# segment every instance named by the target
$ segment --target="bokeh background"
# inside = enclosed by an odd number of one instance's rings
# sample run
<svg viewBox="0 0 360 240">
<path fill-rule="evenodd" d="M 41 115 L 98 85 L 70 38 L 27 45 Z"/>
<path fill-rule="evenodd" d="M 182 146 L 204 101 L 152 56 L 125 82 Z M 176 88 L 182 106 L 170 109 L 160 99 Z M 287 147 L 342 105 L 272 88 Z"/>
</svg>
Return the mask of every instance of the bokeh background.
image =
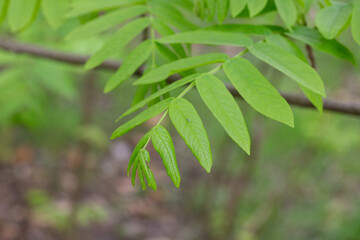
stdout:
<svg viewBox="0 0 360 240">
<path fill-rule="evenodd" d="M 63 239 L 68 240 L 105 240 L 126 239 L 133 240 L 202 239 L 271 240 L 280 239 L 305 240 L 360 240 L 360 118 L 327 112 L 321 114 L 312 109 L 293 107 L 296 127 L 292 129 L 261 116 L 243 102 L 239 101 L 247 121 L 252 138 L 252 156 L 247 156 L 232 142 L 201 101 L 195 90 L 186 97 L 194 103 L 203 120 L 211 141 L 214 158 L 214 165 L 211 174 L 206 174 L 189 151 L 168 120 L 164 123 L 172 133 L 176 149 L 182 181 L 180 189 L 176 189 L 167 176 L 161 160 L 150 145 L 149 150 L 152 157 L 151 166 L 158 184 L 158 191 L 142 191 L 138 183 L 134 188 L 126 174 L 127 163 L 133 148 L 146 131 L 154 125 L 155 120 L 151 120 L 122 137 L 113 141 L 109 139 L 113 130 L 118 126 L 113 121 L 130 106 L 134 92 L 130 81 L 110 94 L 103 94 L 104 85 L 111 75 L 110 71 L 85 72 L 81 67 L 23 55 L 0 51 L 0 240 L 26 239 L 37 240 Z M 97 50 L 112 32 L 81 41 L 64 41 L 65 36 L 82 21 L 69 20 L 58 30 L 51 30 L 40 15 L 32 26 L 19 34 L 14 35 L 4 26 L 0 29 L 1 38 L 9 38 L 50 48 L 90 55 Z M 329 98 L 360 103 L 360 70 L 348 63 L 316 51 L 318 69 L 324 80 Z M 300 93 L 295 84 L 288 78 L 247 55 L 279 90 Z M 344 32 L 339 40 L 348 46 L 360 61 L 360 49 L 351 39 L 350 32 Z M 234 55 L 238 48 L 210 48 L 195 45 L 193 53 L 221 51 Z M 255 20 L 257 24 L 280 22 L 276 14 L 270 13 Z M 122 59 L 126 52 L 120 52 L 116 58 Z"/>
</svg>

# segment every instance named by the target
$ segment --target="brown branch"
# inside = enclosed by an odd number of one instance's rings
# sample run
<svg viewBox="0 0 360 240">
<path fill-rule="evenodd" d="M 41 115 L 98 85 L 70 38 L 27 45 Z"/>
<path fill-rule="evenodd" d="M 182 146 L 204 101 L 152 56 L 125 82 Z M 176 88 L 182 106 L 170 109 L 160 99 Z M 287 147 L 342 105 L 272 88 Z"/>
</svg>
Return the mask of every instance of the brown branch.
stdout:
<svg viewBox="0 0 360 240">
<path fill-rule="evenodd" d="M 45 58 L 66 63 L 81 65 L 85 64 L 89 57 L 83 55 L 71 53 L 67 53 L 55 50 L 50 50 L 39 46 L 28 44 L 18 43 L 11 40 L 1 39 L 0 37 L 0 48 L 4 50 L 12 52 L 21 54 L 22 53 L 27 54 L 38 57 Z M 343 102 L 336 100 L 328 99 L 324 99 L 324 110 L 326 110 L 346 114 L 360 116 L 360 104 L 355 103 L 351 102 Z M 282 93 L 282 96 L 287 100 L 289 104 L 304 107 L 311 108 L 315 108 L 305 96 L 289 94 L 290 93 Z M 106 61 L 96 68 L 98 69 L 116 70 L 121 66 L 121 62 L 117 61 Z M 229 91 L 235 96 L 239 97 L 238 91 L 232 87 L 228 87 Z M 139 68 L 135 73 L 135 75 L 141 76 L 144 72 Z M 172 76 L 169 80 L 172 82 L 177 80 L 180 78 L 177 76 Z"/>
</svg>

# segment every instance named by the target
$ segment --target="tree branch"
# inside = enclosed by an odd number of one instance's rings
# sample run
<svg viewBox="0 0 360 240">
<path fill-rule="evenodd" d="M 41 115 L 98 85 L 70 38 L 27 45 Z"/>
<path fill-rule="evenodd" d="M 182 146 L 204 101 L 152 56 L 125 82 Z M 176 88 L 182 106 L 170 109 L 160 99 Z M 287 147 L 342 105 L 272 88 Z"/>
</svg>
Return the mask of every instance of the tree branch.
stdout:
<svg viewBox="0 0 360 240">
<path fill-rule="evenodd" d="M 7 51 L 16 53 L 21 54 L 26 54 L 38 57 L 49 59 L 66 63 L 81 65 L 85 64 L 89 57 L 89 56 L 80 55 L 80 54 L 67 53 L 55 50 L 50 50 L 39 46 L 28 44 L 18 43 L 11 40 L 3 39 L 0 38 L 0 48 Z M 349 102 L 343 102 L 336 100 L 328 99 L 324 99 L 324 110 L 326 110 L 345 114 L 352 115 L 360 116 L 360 104 Z M 315 108 L 310 102 L 305 96 L 289 94 L 290 93 L 282 93 L 281 95 L 286 99 L 289 104 L 304 107 L 311 108 Z M 116 70 L 121 66 L 121 62 L 117 61 L 106 61 L 96 68 L 98 69 Z M 228 86 L 229 91 L 236 97 L 240 97 L 239 93 L 232 87 Z M 172 82 L 178 80 L 179 76 L 174 76 L 170 77 L 169 81 Z M 144 72 L 139 68 L 135 73 L 135 75 L 141 76 Z"/>
</svg>

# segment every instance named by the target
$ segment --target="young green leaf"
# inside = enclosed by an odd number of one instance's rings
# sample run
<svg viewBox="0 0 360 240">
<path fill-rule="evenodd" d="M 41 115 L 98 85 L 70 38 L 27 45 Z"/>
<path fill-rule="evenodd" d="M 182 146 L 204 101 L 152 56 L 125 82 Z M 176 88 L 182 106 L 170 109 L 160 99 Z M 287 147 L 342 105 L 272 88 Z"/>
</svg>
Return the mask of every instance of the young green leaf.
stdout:
<svg viewBox="0 0 360 240">
<path fill-rule="evenodd" d="M 150 156 L 148 151 L 144 149 L 140 150 L 140 151 L 138 156 L 141 169 L 143 172 L 148 183 L 148 186 L 152 188 L 155 192 L 157 190 L 157 186 L 152 172 L 148 165 L 148 164 L 150 161 Z"/>
<path fill-rule="evenodd" d="M 229 0 L 217 0 L 217 5 L 218 19 L 221 24 L 224 21 L 228 14 L 229 8 Z"/>
<path fill-rule="evenodd" d="M 122 64 L 115 74 L 114 74 L 106 84 L 104 92 L 107 93 L 111 91 L 122 84 L 125 81 L 134 74 L 137 69 L 148 59 L 151 54 L 153 49 L 153 45 L 151 40 L 146 40 L 139 45 L 128 55 L 127 56 Z"/>
<path fill-rule="evenodd" d="M 241 13 L 245 8 L 247 4 L 248 0 L 230 0 L 230 5 L 231 13 L 232 17 L 235 17 Z"/>
<path fill-rule="evenodd" d="M 167 173 L 172 180 L 177 189 L 180 185 L 181 178 L 180 175 L 176 159 L 175 150 L 171 137 L 167 130 L 163 127 L 159 125 L 153 128 L 151 137 L 154 148 L 159 154 L 161 157 L 163 161 L 163 163 L 166 169 Z"/>
<path fill-rule="evenodd" d="M 98 0 L 87 0 L 85 1 L 73 1 L 71 6 L 72 10 L 66 15 L 68 18 L 72 17 L 76 17 L 90 13 L 95 12 L 102 10 L 106 10 L 124 6 L 129 6 L 131 5 L 144 3 L 147 1 L 145 0 L 104 0 L 100 1 Z"/>
<path fill-rule="evenodd" d="M 67 13 L 69 1 L 67 0 L 56 1 L 52 0 L 42 0 L 41 3 L 41 8 L 44 15 L 44 16 L 51 27 L 55 29 L 59 27 L 64 22 L 64 18 L 66 11 Z"/>
<path fill-rule="evenodd" d="M 5 18 L 8 11 L 8 7 L 9 3 L 10 0 L 0 0 L 0 23 L 2 23 Z"/>
<path fill-rule="evenodd" d="M 283 123 L 291 127 L 294 127 L 294 119 L 292 111 L 288 103 L 257 69 L 248 60 L 241 58 L 234 58 L 224 63 L 224 69 L 226 74 L 234 86 L 247 103 L 260 113 L 270 118 Z"/>
<path fill-rule="evenodd" d="M 280 16 L 287 27 L 287 28 L 291 29 L 292 26 L 296 23 L 297 17 L 297 10 L 294 2 L 292 1 L 294 0 L 285 0 L 287 1 L 281 0 L 275 0 L 275 3 L 278 10 Z"/>
<path fill-rule="evenodd" d="M 169 92 L 178 88 L 195 80 L 200 74 L 194 74 L 187 77 L 177 81 L 165 87 L 153 94 L 134 105 L 118 118 L 117 121 L 130 114 L 138 110 L 143 107 L 148 103 L 153 100 Z"/>
<path fill-rule="evenodd" d="M 124 124 L 122 125 L 114 131 L 111 138 L 114 139 L 121 136 L 129 131 L 135 127 L 156 116 L 164 112 L 175 99 L 173 98 L 168 98 L 156 104 L 145 110 L 135 117 Z"/>
<path fill-rule="evenodd" d="M 355 41 L 360 45 L 360 1 L 354 1 L 354 5 L 353 10 L 351 24 L 352 34 Z"/>
<path fill-rule="evenodd" d="M 136 157 L 133 163 L 131 175 L 131 181 L 133 186 L 135 186 L 136 176 L 137 171 L 138 173 L 140 178 L 141 171 L 142 172 L 140 167 L 140 169 L 138 168 L 139 164 L 139 159 L 138 154 L 139 153 L 141 149 L 140 149 L 138 153 L 136 155 Z"/>
<path fill-rule="evenodd" d="M 250 154 L 250 138 L 246 124 L 241 111 L 233 96 L 231 94 L 220 80 L 214 76 L 210 74 L 202 74 L 196 81 L 196 86 L 202 99 L 218 121 L 219 121 L 226 131 L 231 138 L 248 154 Z"/>
<path fill-rule="evenodd" d="M 134 95 L 132 103 L 132 106 L 135 105 L 144 99 L 146 95 L 149 90 L 149 85 L 139 85 L 136 89 L 135 95 Z"/>
<path fill-rule="evenodd" d="M 177 131 L 198 160 L 200 164 L 204 167 L 207 172 L 211 172 L 212 162 L 212 157 L 209 140 L 206 131 L 200 118 L 198 114 L 195 109 L 191 103 L 184 99 L 177 99 L 170 105 L 169 112 L 170 118 L 175 127 Z"/>
<path fill-rule="evenodd" d="M 249 0 L 248 3 L 247 3 L 250 14 L 250 17 L 253 17 L 259 14 L 265 7 L 268 1 L 269 0 Z"/>
<path fill-rule="evenodd" d="M 299 85 L 301 89 L 306 96 L 309 100 L 316 108 L 321 114 L 323 111 L 323 103 L 322 96 L 317 93 L 314 92 L 300 85 Z"/>
<path fill-rule="evenodd" d="M 134 83 L 136 85 L 143 84 L 147 84 L 159 82 L 164 80 L 173 74 L 182 72 L 191 69 L 198 67 L 215 63 L 220 63 L 224 62 L 229 58 L 226 54 L 218 53 L 213 53 L 209 54 L 203 55 L 181 59 L 161 66 L 151 71 L 143 76 Z"/>
<path fill-rule="evenodd" d="M 252 44 L 252 40 L 244 34 L 240 33 L 234 33 L 217 31 L 205 30 L 198 30 L 196 31 L 184 32 L 173 35 L 156 40 L 161 43 L 167 44 L 172 43 L 183 43 L 200 44 L 217 45 L 240 46 L 248 46 Z"/>
<path fill-rule="evenodd" d="M 146 28 L 150 23 L 149 18 L 140 18 L 133 21 L 124 26 L 111 37 L 100 50 L 97 51 L 87 62 L 84 69 L 91 69 L 99 65 L 108 58 L 112 56 L 117 52 L 121 50 L 128 43 Z"/>
<path fill-rule="evenodd" d="M 151 130 L 143 136 L 135 147 L 129 161 L 127 172 L 127 175 L 129 175 L 131 167 L 132 167 L 137 157 L 139 152 L 145 145 L 148 141 L 152 134 L 152 130 Z M 136 168 L 135 166 L 135 170 L 136 172 Z M 134 171 L 134 168 L 133 169 Z"/>
<path fill-rule="evenodd" d="M 139 6 L 135 6 L 117 10 L 104 15 L 84 24 L 77 28 L 69 34 L 66 38 L 67 40 L 84 39 L 93 36 L 102 32 L 110 28 L 120 24 L 126 21 L 135 17 L 139 16 L 147 11 L 147 7 L 140 5 Z M 51 0 L 46 0 L 49 1 Z"/>
<path fill-rule="evenodd" d="M 143 172 L 142 169 L 139 169 L 139 179 L 142 187 L 142 191 L 143 190 L 145 191 L 147 188 L 145 180 L 145 177 Z"/>
<path fill-rule="evenodd" d="M 343 45 L 337 41 L 333 39 L 334 40 L 328 40 L 323 37 L 317 30 L 305 27 L 294 27 L 292 32 L 285 33 L 290 37 L 298 40 L 308 44 L 315 49 L 325 52 L 355 64 L 355 59 L 352 53 Z"/>
<path fill-rule="evenodd" d="M 216 11 L 216 0 L 206 0 L 206 2 L 208 9 L 208 20 L 209 22 L 212 18 L 213 19 L 214 16 Z"/>
<path fill-rule="evenodd" d="M 348 22 L 351 16 L 352 11 L 352 7 L 350 4 L 334 2 L 331 6 L 326 7 L 319 12 L 316 17 L 316 25 L 322 35 L 327 39 L 332 39 L 338 36 Z"/>
<path fill-rule="evenodd" d="M 11 0 L 9 4 L 8 15 L 8 19 L 11 31 L 14 32 L 19 31 L 25 28 L 30 25 L 33 20 L 34 20 L 38 11 L 40 4 L 40 0 Z"/>
<path fill-rule="evenodd" d="M 295 56 L 289 53 L 285 50 L 273 44 L 269 43 L 258 43 L 248 48 L 253 55 L 277 69 L 297 82 L 307 88 L 323 96 L 326 96 L 324 86 L 322 80 L 316 71 L 310 66 Z"/>
</svg>

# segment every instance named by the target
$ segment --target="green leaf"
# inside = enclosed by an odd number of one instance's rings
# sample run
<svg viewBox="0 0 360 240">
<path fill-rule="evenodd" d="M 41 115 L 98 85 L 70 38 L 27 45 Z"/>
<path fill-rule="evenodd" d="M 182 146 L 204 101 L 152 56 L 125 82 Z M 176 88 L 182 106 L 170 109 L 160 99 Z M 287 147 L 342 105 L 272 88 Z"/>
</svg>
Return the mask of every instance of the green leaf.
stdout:
<svg viewBox="0 0 360 240">
<path fill-rule="evenodd" d="M 139 177 L 142 188 L 143 191 L 144 189 L 144 192 L 147 188 L 145 180 L 145 177 L 143 172 L 140 168 L 139 173 Z"/>
<path fill-rule="evenodd" d="M 132 105 L 135 105 L 144 99 L 146 95 L 149 90 L 149 85 L 139 85 L 136 89 L 136 90 L 135 94 L 133 98 Z"/>
<path fill-rule="evenodd" d="M 226 74 L 234 86 L 247 103 L 260 113 L 270 118 L 285 124 L 291 127 L 294 127 L 294 119 L 292 111 L 288 103 L 257 69 L 248 60 L 241 58 L 235 58 L 228 61 L 224 64 L 224 69 Z"/>
<path fill-rule="evenodd" d="M 217 0 L 217 5 L 218 19 L 221 24 L 224 21 L 228 14 L 229 8 L 229 0 Z"/>
<path fill-rule="evenodd" d="M 247 3 L 250 14 L 250 17 L 253 17 L 259 14 L 265 7 L 268 1 L 269 0 L 251 0 Z"/>
<path fill-rule="evenodd" d="M 316 16 L 316 25 L 322 35 L 327 39 L 332 39 L 338 36 L 348 22 L 350 18 L 352 11 L 352 7 L 350 4 L 340 3 L 334 2 L 333 5 L 327 7 L 321 10 Z"/>
<path fill-rule="evenodd" d="M 180 33 L 156 40 L 161 43 L 167 44 L 172 43 L 183 43 L 200 44 L 217 45 L 240 46 L 248 46 L 252 44 L 252 40 L 244 34 L 240 33 L 223 32 L 219 31 L 203 30 L 196 30 L 198 31 L 184 32 Z"/>
<path fill-rule="evenodd" d="M 170 118 L 175 127 L 177 131 L 184 140 L 187 145 L 198 160 L 200 164 L 204 167 L 207 172 L 211 172 L 212 162 L 212 157 L 209 140 L 206 132 L 202 122 L 198 114 L 195 109 L 191 103 L 184 99 L 178 99 L 170 105 L 169 112 Z"/>
<path fill-rule="evenodd" d="M 56 29 L 62 25 L 64 21 L 64 17 L 68 9 L 69 4 L 68 0 L 53 1 L 55 0 L 42 0 L 41 3 L 42 12 L 43 12 L 45 18 L 49 24 L 52 28 Z"/>
<path fill-rule="evenodd" d="M 280 16 L 287 27 L 287 28 L 291 29 L 292 26 L 296 23 L 297 17 L 297 10 L 293 0 L 285 0 L 287 1 L 281 0 L 275 0 L 275 3 L 278 10 Z"/>
<path fill-rule="evenodd" d="M 208 9 L 208 20 L 209 22 L 212 18 L 213 19 L 214 16 L 216 11 L 216 0 L 206 0 L 206 2 Z"/>
<path fill-rule="evenodd" d="M 217 63 L 222 63 L 226 61 L 229 57 L 225 54 L 219 53 L 213 53 L 209 54 L 197 56 L 181 59 L 161 66 L 151 71 L 143 76 L 134 83 L 136 85 L 143 84 L 147 84 L 159 82 L 164 80 L 173 74 L 182 72 L 187 70 L 206 65 Z"/>
<path fill-rule="evenodd" d="M 269 43 L 259 43 L 249 48 L 249 49 L 253 55 L 272 66 L 291 78 L 303 86 L 323 96 L 326 96 L 324 86 L 322 80 L 316 71 L 310 66 L 295 56 L 289 53 L 285 50 L 273 44 Z"/>
<path fill-rule="evenodd" d="M 152 188 L 155 192 L 157 190 L 157 186 L 152 172 L 148 165 L 148 164 L 150 160 L 150 156 L 148 151 L 144 149 L 143 149 L 139 151 L 139 156 L 138 156 L 141 169 L 143 172 L 148 183 L 148 186 Z"/>
<path fill-rule="evenodd" d="M 241 13 L 245 8 L 247 4 L 248 0 L 230 0 L 230 5 L 231 13 L 232 17 L 235 17 Z"/>
<path fill-rule="evenodd" d="M 285 33 L 290 37 L 298 40 L 308 44 L 315 49 L 325 52 L 337 57 L 348 61 L 355 64 L 355 59 L 351 52 L 343 45 L 337 41 L 333 39 L 334 40 L 328 40 L 323 37 L 317 30 L 305 27 L 294 27 L 293 32 Z"/>
<path fill-rule="evenodd" d="M 180 175 L 176 159 L 175 150 L 171 137 L 167 130 L 162 126 L 158 125 L 153 128 L 152 135 L 151 139 L 155 150 L 158 152 L 162 159 L 167 172 L 167 173 L 172 180 L 177 189 L 180 185 L 181 178 Z"/>
<path fill-rule="evenodd" d="M 204 28 L 204 30 L 208 31 L 217 31 L 229 33 L 241 33 L 250 35 L 265 36 L 272 34 L 272 32 L 268 27 L 259 25 L 241 24 L 225 24 L 223 25 L 216 25 Z"/>
<path fill-rule="evenodd" d="M 118 31 L 106 42 L 104 46 L 93 55 L 87 62 L 84 69 L 91 69 L 98 66 L 108 58 L 112 56 L 119 51 L 124 47 L 134 38 L 144 30 L 150 23 L 149 18 L 139 18 L 129 23 L 123 27 Z"/>
<path fill-rule="evenodd" d="M 70 18 L 71 17 L 75 17 L 87 14 L 98 11 L 111 9 L 119 7 L 132 5 L 137 4 L 145 3 L 147 1 L 145 0 L 100 0 L 102 1 L 96 0 L 83 0 L 79 1 L 75 1 L 71 4 L 72 9 L 66 16 Z"/>
<path fill-rule="evenodd" d="M 278 34 L 273 34 L 266 38 L 267 42 L 273 43 L 274 44 L 284 49 L 290 53 L 294 55 L 306 63 L 308 63 L 307 59 L 299 47 L 291 41 L 282 36 Z M 320 112 L 322 112 L 323 108 L 322 96 L 300 85 L 299 85 L 301 89 L 308 98 L 312 103 L 319 111 Z"/>
<path fill-rule="evenodd" d="M 152 130 L 151 130 L 143 136 L 135 147 L 129 161 L 127 172 L 127 175 L 129 175 L 131 167 L 132 167 L 138 155 L 139 151 L 143 148 L 150 138 L 152 134 Z M 133 171 L 135 170 L 136 172 L 136 166 L 134 169 L 133 167 Z"/>
<path fill-rule="evenodd" d="M 267 37 L 266 36 L 266 41 L 270 43 L 274 44 L 286 50 L 290 53 L 294 55 L 305 62 L 306 63 L 308 63 L 308 61 L 306 57 L 300 48 L 293 42 L 279 34 L 272 34 Z"/>
<path fill-rule="evenodd" d="M 138 152 L 137 154 L 132 167 L 131 178 L 132 185 L 135 186 L 136 177 L 136 173 L 138 172 L 140 180 L 141 180 L 141 179 L 140 175 L 142 171 L 138 167 L 139 163 Z"/>
<path fill-rule="evenodd" d="M 115 74 L 114 74 L 106 84 L 104 92 L 107 93 L 111 91 L 120 85 L 126 80 L 131 77 L 140 66 L 148 59 L 152 52 L 153 48 L 153 44 L 151 40 L 148 40 L 143 42 L 139 45 L 128 55 L 127 56 L 122 64 Z"/>
<path fill-rule="evenodd" d="M 156 1 L 149 1 L 148 4 L 150 8 L 151 13 L 158 17 L 160 21 L 165 22 L 165 23 L 173 26 L 182 31 L 186 31 L 193 30 L 198 28 L 198 26 L 185 18 L 181 12 L 172 5 L 174 4 Z"/>
<path fill-rule="evenodd" d="M 210 74 L 202 74 L 196 81 L 196 86 L 202 99 L 218 121 L 219 121 L 226 131 L 231 138 L 248 154 L 250 154 L 250 138 L 246 124 L 241 111 L 233 96 L 231 94 L 220 80 L 214 76 Z"/>
<path fill-rule="evenodd" d="M 174 100 L 174 98 L 168 98 L 156 104 L 145 110 L 135 117 L 124 124 L 122 125 L 114 131 L 111 138 L 114 139 L 121 136 L 129 131 L 135 127 L 156 116 L 160 114 L 165 111 Z"/>
<path fill-rule="evenodd" d="M 8 19 L 11 31 L 13 32 L 22 30 L 30 25 L 31 23 L 35 18 L 38 11 L 40 5 L 40 1 L 38 0 L 11 0 L 9 4 L 8 15 Z"/>
<path fill-rule="evenodd" d="M 159 19 L 154 19 L 154 22 L 153 20 L 152 25 L 161 36 L 165 37 L 174 34 L 174 32 L 171 28 L 161 21 L 157 20 Z M 185 58 L 187 55 L 185 51 L 185 50 L 181 44 L 172 44 L 171 46 L 174 50 L 181 58 Z"/>
<path fill-rule="evenodd" d="M 360 45 L 360 2 L 358 1 L 354 1 L 354 5 L 353 10 L 351 24 L 352 34 L 355 41 Z"/>
<path fill-rule="evenodd" d="M 5 18 L 8 11 L 9 1 L 11 0 L 0 0 L 0 23 L 2 23 Z"/>
<path fill-rule="evenodd" d="M 140 6 L 135 6 L 127 8 L 114 11 L 97 18 L 77 28 L 69 34 L 66 38 L 67 40 L 84 39 L 95 35 L 107 30 L 108 29 L 124 22 L 135 17 L 139 16 L 147 11 L 147 8 L 144 6 L 138 5 Z M 51 0 L 46 0 L 49 1 Z"/>
<path fill-rule="evenodd" d="M 134 105 L 118 118 L 117 121 L 130 114 L 138 110 L 143 107 L 148 103 L 153 100 L 161 96 L 162 95 L 167 93 L 178 88 L 195 80 L 200 74 L 194 74 L 180 80 L 178 80 L 171 84 L 165 87 L 153 94 Z"/>
</svg>

